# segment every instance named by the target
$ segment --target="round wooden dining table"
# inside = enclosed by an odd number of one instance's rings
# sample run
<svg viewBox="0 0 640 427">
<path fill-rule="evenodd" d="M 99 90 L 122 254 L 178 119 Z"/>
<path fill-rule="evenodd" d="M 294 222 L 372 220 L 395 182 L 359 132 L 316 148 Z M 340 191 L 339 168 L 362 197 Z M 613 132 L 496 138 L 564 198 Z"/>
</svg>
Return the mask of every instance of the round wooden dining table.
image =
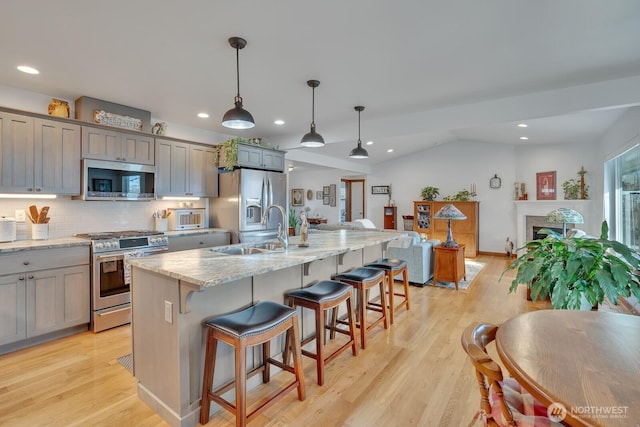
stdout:
<svg viewBox="0 0 640 427">
<path fill-rule="evenodd" d="M 499 328 L 496 337 L 496 349 L 505 367 L 522 386 L 546 406 L 552 408 L 555 416 L 564 417 L 563 421 L 572 426 L 640 426 L 640 316 L 608 312 L 563 310 L 539 310 L 518 315 L 505 321 Z"/>
</svg>

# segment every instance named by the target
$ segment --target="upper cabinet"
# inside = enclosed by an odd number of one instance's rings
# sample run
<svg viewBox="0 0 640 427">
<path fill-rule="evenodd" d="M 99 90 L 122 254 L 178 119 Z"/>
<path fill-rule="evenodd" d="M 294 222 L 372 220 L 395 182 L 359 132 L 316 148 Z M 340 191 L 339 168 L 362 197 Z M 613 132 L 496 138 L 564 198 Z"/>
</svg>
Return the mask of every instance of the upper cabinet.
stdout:
<svg viewBox="0 0 640 427">
<path fill-rule="evenodd" d="M 69 195 L 78 195 L 80 191 L 80 146 L 81 130 L 80 126 L 61 121 L 47 120 L 0 111 L 0 191 L 11 193 L 35 193 Z"/>
<path fill-rule="evenodd" d="M 244 167 L 271 170 L 282 172 L 284 171 L 284 152 L 260 147 L 242 144 L 238 144 L 237 162 L 239 167 Z"/>
<path fill-rule="evenodd" d="M 156 196 L 184 196 L 217 197 L 218 179 L 215 161 L 215 153 L 213 147 L 197 144 L 193 144 L 156 138 Z"/>
<path fill-rule="evenodd" d="M 155 151 L 154 138 L 150 136 L 142 134 L 136 134 L 86 126 L 82 126 L 82 157 L 92 159 L 116 161 L 141 164 L 154 165 L 155 159 Z"/>
</svg>

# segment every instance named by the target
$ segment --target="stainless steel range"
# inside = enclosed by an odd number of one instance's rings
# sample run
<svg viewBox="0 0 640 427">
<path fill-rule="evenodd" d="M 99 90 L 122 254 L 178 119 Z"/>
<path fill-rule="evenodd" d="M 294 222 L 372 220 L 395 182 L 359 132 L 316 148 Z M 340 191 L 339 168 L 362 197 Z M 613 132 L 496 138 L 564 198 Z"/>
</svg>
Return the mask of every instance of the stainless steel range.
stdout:
<svg viewBox="0 0 640 427">
<path fill-rule="evenodd" d="M 120 231 L 95 233 L 76 234 L 76 237 L 91 239 L 91 331 L 98 332 L 131 322 L 130 270 L 125 264 L 125 259 L 133 257 L 143 257 L 168 251 L 168 238 L 162 232 L 154 231 Z"/>
</svg>

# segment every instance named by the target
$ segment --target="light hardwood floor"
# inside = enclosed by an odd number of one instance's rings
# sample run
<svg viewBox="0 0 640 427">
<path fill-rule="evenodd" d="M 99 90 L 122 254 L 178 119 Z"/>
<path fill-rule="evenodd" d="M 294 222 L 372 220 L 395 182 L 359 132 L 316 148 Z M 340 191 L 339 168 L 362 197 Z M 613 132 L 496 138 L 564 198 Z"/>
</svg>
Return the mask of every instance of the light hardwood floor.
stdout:
<svg viewBox="0 0 640 427">
<path fill-rule="evenodd" d="M 315 362 L 304 357 L 307 397 L 304 402 L 298 401 L 294 391 L 250 424 L 256 426 L 468 426 L 479 407 L 479 394 L 471 366 L 460 344 L 460 336 L 465 326 L 476 320 L 499 323 L 518 313 L 548 307 L 543 303 L 526 302 L 524 286 L 515 294 L 507 293 L 513 272 L 498 280 L 508 261 L 498 256 L 480 256 L 476 260 L 487 263 L 468 290 L 454 291 L 441 288 L 411 286 L 411 309 L 397 311 L 394 325 L 385 331 L 381 326 L 370 333 L 366 349 L 355 358 L 347 351 L 326 367 L 325 386 L 319 387 L 315 381 Z M 97 334 L 89 332 L 0 356 L 0 426 L 166 426 L 162 419 L 137 398 L 135 380 L 116 359 L 131 352 L 131 326 L 124 326 Z M 233 416 L 223 411 L 212 417 L 208 426 L 233 425 Z M 281 372 L 272 382 L 289 379 Z"/>
</svg>

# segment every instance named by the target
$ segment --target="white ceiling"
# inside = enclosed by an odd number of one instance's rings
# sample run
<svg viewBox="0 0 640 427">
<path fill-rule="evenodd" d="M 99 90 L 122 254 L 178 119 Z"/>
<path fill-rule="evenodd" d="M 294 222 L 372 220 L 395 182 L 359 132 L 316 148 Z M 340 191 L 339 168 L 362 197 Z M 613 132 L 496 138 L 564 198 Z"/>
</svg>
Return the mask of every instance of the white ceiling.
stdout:
<svg viewBox="0 0 640 427">
<path fill-rule="evenodd" d="M 431 0 L 328 0 L 313 2 L 298 0 L 247 0 L 225 1 L 197 0 L 112 0 L 105 2 L 66 0 L 3 0 L 0 6 L 0 84 L 72 100 L 84 95 L 151 111 L 152 117 L 169 122 L 247 137 L 259 137 L 290 150 L 288 158 L 348 168 L 366 170 L 381 161 L 458 139 L 520 144 L 519 135 L 527 135 L 530 143 L 558 143 L 596 140 L 629 106 L 640 104 L 640 2 L 633 0 L 486 0 L 435 1 Z M 236 88 L 235 52 L 226 41 L 231 36 L 243 36 L 249 43 L 240 53 L 240 91 L 246 107 L 258 122 L 255 129 L 231 132 L 220 125 L 221 116 L 232 107 Z M 297 142 L 308 130 L 311 117 L 311 90 L 305 83 L 309 78 L 322 81 L 316 92 L 316 126 L 328 144 L 320 149 L 300 149 Z M 357 139 L 357 115 L 354 105 L 364 105 L 361 130 L 362 141 L 373 140 L 369 160 L 345 162 Z M 15 71 L 23 63 L 40 69 L 37 77 Z M 522 120 L 530 125 L 524 132 L 514 125 Z M 195 116 L 202 110 L 212 115 L 206 121 Z M 284 127 L 272 124 L 277 117 L 286 120 Z"/>
</svg>

